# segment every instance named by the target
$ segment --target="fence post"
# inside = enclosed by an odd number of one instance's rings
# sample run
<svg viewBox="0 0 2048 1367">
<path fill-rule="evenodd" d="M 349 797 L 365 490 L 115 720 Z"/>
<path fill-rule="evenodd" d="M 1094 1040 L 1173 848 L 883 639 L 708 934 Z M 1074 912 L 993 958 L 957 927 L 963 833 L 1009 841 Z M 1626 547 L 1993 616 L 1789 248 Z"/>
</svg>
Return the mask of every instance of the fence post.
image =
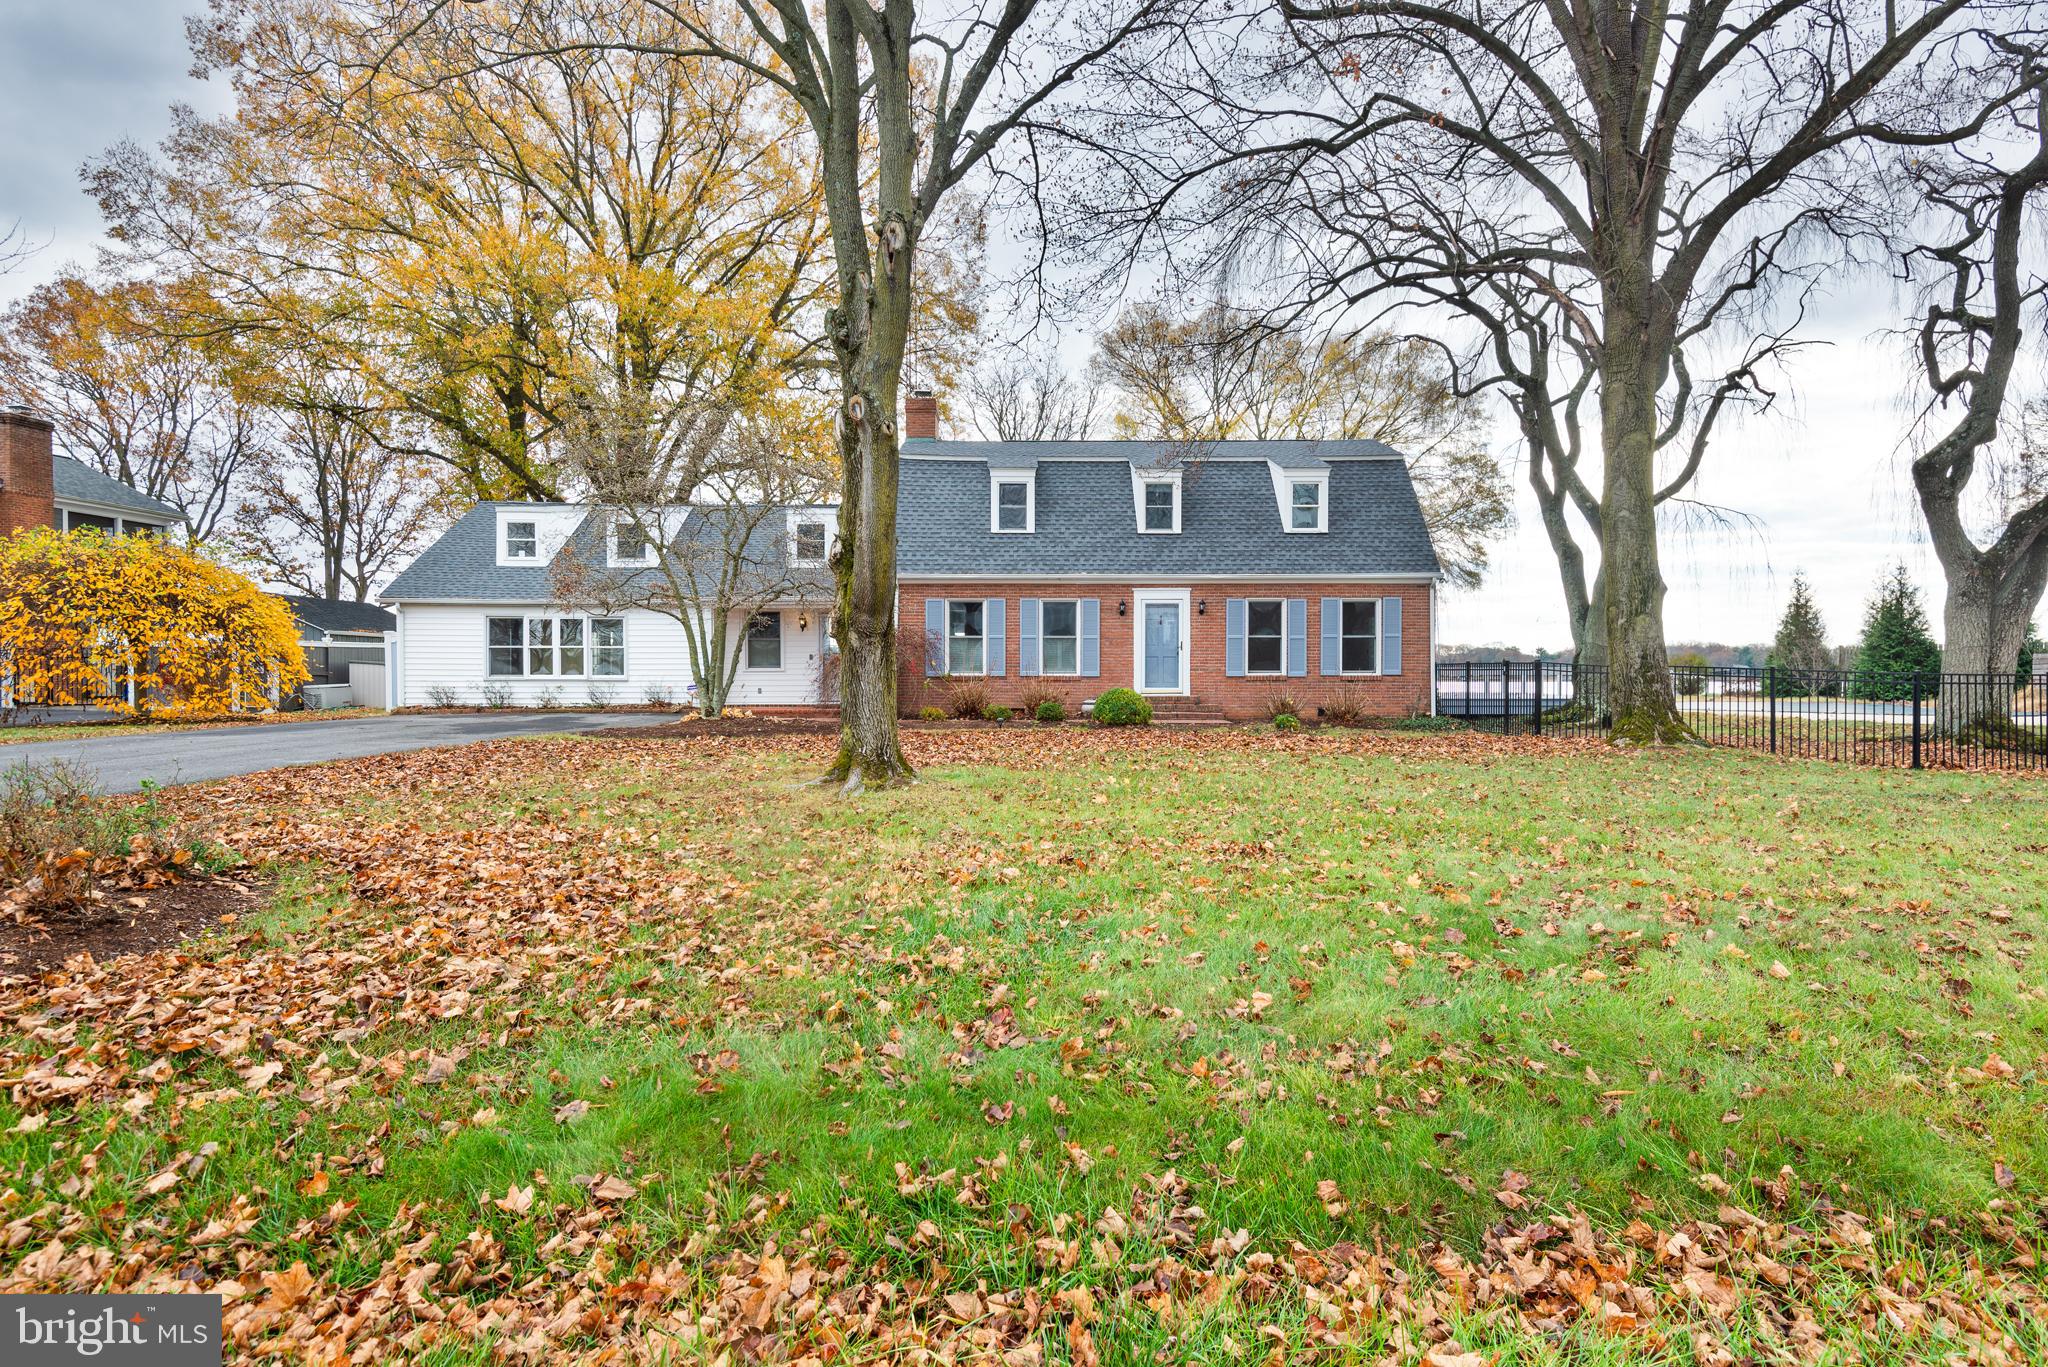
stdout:
<svg viewBox="0 0 2048 1367">
<path fill-rule="evenodd" d="M 1777 754 L 1777 697 L 1775 683 L 1775 665 L 1766 665 L 1766 689 L 1768 704 L 1768 715 L 1769 751 L 1773 754 Z"/>
<path fill-rule="evenodd" d="M 1512 663 L 1504 658 L 1502 662 L 1503 682 L 1503 736 L 1511 735 L 1512 707 Z"/>
<path fill-rule="evenodd" d="M 1543 692 L 1543 662 L 1540 657 L 1532 666 L 1534 673 L 1533 689 L 1532 734 L 1538 736 L 1542 734 Z"/>
<path fill-rule="evenodd" d="M 1471 699 L 1472 675 L 1472 661 L 1468 659 L 1464 664 L 1464 682 L 1463 703 L 1464 719 L 1469 723 L 1472 714 Z"/>
<path fill-rule="evenodd" d="M 1923 769 L 1922 742 L 1923 738 L 1921 676 L 1916 670 L 1911 676 L 1912 722 L 1911 727 L 1911 767 L 1915 770 Z"/>
</svg>

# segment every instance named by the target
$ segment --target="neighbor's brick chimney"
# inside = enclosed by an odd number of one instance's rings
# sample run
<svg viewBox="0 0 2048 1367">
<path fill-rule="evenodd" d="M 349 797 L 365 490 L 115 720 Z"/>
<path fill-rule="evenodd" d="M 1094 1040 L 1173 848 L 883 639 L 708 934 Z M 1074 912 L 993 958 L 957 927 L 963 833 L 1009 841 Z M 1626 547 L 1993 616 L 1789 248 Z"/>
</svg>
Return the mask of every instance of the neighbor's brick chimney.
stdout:
<svg viewBox="0 0 2048 1367">
<path fill-rule="evenodd" d="M 28 527 L 52 525 L 55 518 L 53 479 L 53 423 L 22 408 L 0 410 L 0 536 Z"/>
<path fill-rule="evenodd" d="M 913 389 L 905 400 L 903 433 L 904 439 L 937 439 L 938 405 L 933 392 L 928 389 Z"/>
</svg>

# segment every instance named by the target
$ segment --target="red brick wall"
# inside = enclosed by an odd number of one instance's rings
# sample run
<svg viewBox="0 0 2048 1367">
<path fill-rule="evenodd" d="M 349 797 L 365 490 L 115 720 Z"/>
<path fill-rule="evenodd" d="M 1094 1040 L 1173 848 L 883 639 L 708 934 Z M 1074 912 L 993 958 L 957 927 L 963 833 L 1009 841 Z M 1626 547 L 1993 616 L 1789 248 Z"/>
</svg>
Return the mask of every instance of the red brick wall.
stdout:
<svg viewBox="0 0 2048 1367">
<path fill-rule="evenodd" d="M 1360 699 L 1373 716 L 1405 716 L 1429 710 L 1430 592 L 1427 584 L 1300 583 L 1205 583 L 1188 586 L 1191 605 L 1206 601 L 1207 611 L 1191 617 L 1190 695 L 1218 706 L 1231 718 L 1264 717 L 1268 700 L 1284 692 L 1313 716 L 1315 707 L 1335 696 Z M 1081 702 L 1113 687 L 1131 687 L 1134 675 L 1133 645 L 1140 619 L 1134 614 L 1118 617 L 1117 601 L 1131 602 L 1134 588 L 1182 588 L 1168 580 L 1148 580 L 1125 585 L 906 583 L 899 588 L 899 704 L 906 716 L 945 701 L 924 674 L 925 603 L 928 598 L 1005 599 L 1005 676 L 986 680 L 993 701 L 1014 706 L 1025 691 L 1050 690 L 1061 697 L 1075 716 Z M 1359 678 L 1319 675 L 1321 597 L 1400 597 L 1402 601 L 1402 675 Z M 1303 676 L 1228 677 L 1225 673 L 1225 602 L 1232 598 L 1307 598 L 1309 672 Z M 1100 674 L 1094 677 L 1018 677 L 1019 599 L 1092 597 L 1100 601 Z"/>
<path fill-rule="evenodd" d="M 54 520 L 52 448 L 52 423 L 28 414 L 0 411 L 0 536 L 26 527 L 51 525 Z"/>
</svg>

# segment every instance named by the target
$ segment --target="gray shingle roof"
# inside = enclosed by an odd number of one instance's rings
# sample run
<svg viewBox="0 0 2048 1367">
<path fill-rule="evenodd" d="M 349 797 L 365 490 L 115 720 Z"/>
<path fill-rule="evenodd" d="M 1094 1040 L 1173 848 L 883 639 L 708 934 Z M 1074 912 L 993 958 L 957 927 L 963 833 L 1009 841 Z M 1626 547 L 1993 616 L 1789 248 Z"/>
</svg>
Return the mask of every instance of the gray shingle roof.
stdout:
<svg viewBox="0 0 2048 1367">
<path fill-rule="evenodd" d="M 52 468 L 54 499 L 59 504 L 90 504 L 121 509 L 167 524 L 180 523 L 184 518 L 178 509 L 147 496 L 118 480 L 103 474 L 68 456 L 54 454 Z"/>
<path fill-rule="evenodd" d="M 1282 527 L 1266 459 L 1197 459 L 1184 464 L 1180 534 L 1139 533 L 1127 460 L 1042 459 L 1037 466 L 1033 533 L 996 534 L 989 529 L 988 476 L 982 458 L 938 459 L 927 450 L 976 443 L 907 443 L 899 490 L 899 572 L 906 576 L 1111 574 L 1168 578 L 1235 574 L 1325 576 L 1436 574 L 1439 567 L 1403 460 L 1353 457 L 1329 449 L 1341 445 L 1378 448 L 1359 455 L 1377 456 L 1386 449 L 1375 443 L 1226 443 L 1228 447 L 1318 446 L 1329 459 L 1328 532 L 1291 534 Z M 1304 469 L 1305 450 L 1289 450 L 1277 456 L 1287 468 Z"/>
<path fill-rule="evenodd" d="M 1404 460 L 1391 448 L 1373 441 L 1180 443 L 1106 441 L 999 443 L 917 440 L 904 443 L 899 506 L 899 573 L 908 577 L 1113 575 L 1154 578 L 1283 575 L 1303 578 L 1432 575 L 1440 571 Z M 471 509 L 378 595 L 384 601 L 551 602 L 551 570 L 545 565 L 499 566 L 494 542 L 498 503 Z M 1328 532 L 1290 534 L 1281 523 L 1267 460 L 1291 470 L 1328 470 Z M 1182 469 L 1182 531 L 1177 534 L 1138 533 L 1130 476 L 1132 463 Z M 1036 467 L 1034 533 L 999 534 L 989 531 L 989 468 Z M 779 574 L 786 547 L 779 518 L 755 533 L 771 542 L 747 552 Z M 564 553 L 602 556 L 601 528 L 587 515 L 570 538 Z M 684 526 L 697 536 L 715 535 L 716 521 L 700 510 Z"/>
<path fill-rule="evenodd" d="M 397 620 L 392 613 L 373 604 L 306 596 L 286 596 L 284 600 L 291 606 L 296 620 L 304 626 L 323 633 L 342 632 L 380 632 L 395 629 Z"/>
</svg>

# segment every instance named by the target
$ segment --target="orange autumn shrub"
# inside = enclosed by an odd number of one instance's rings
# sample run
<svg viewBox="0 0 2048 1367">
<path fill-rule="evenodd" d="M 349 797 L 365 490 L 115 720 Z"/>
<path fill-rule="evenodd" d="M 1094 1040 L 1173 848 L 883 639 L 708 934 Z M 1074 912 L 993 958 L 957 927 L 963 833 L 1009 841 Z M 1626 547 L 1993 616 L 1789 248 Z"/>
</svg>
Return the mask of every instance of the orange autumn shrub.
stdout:
<svg viewBox="0 0 2048 1367">
<path fill-rule="evenodd" d="M 237 571 L 183 547 L 152 537 L 108 537 L 94 529 L 67 533 L 32 527 L 0 539 L 0 703 L 56 705 L 94 703 L 120 711 L 167 717 L 201 716 L 268 707 L 272 694 L 289 690 L 309 678 L 293 617 L 287 607 Z"/>
</svg>

